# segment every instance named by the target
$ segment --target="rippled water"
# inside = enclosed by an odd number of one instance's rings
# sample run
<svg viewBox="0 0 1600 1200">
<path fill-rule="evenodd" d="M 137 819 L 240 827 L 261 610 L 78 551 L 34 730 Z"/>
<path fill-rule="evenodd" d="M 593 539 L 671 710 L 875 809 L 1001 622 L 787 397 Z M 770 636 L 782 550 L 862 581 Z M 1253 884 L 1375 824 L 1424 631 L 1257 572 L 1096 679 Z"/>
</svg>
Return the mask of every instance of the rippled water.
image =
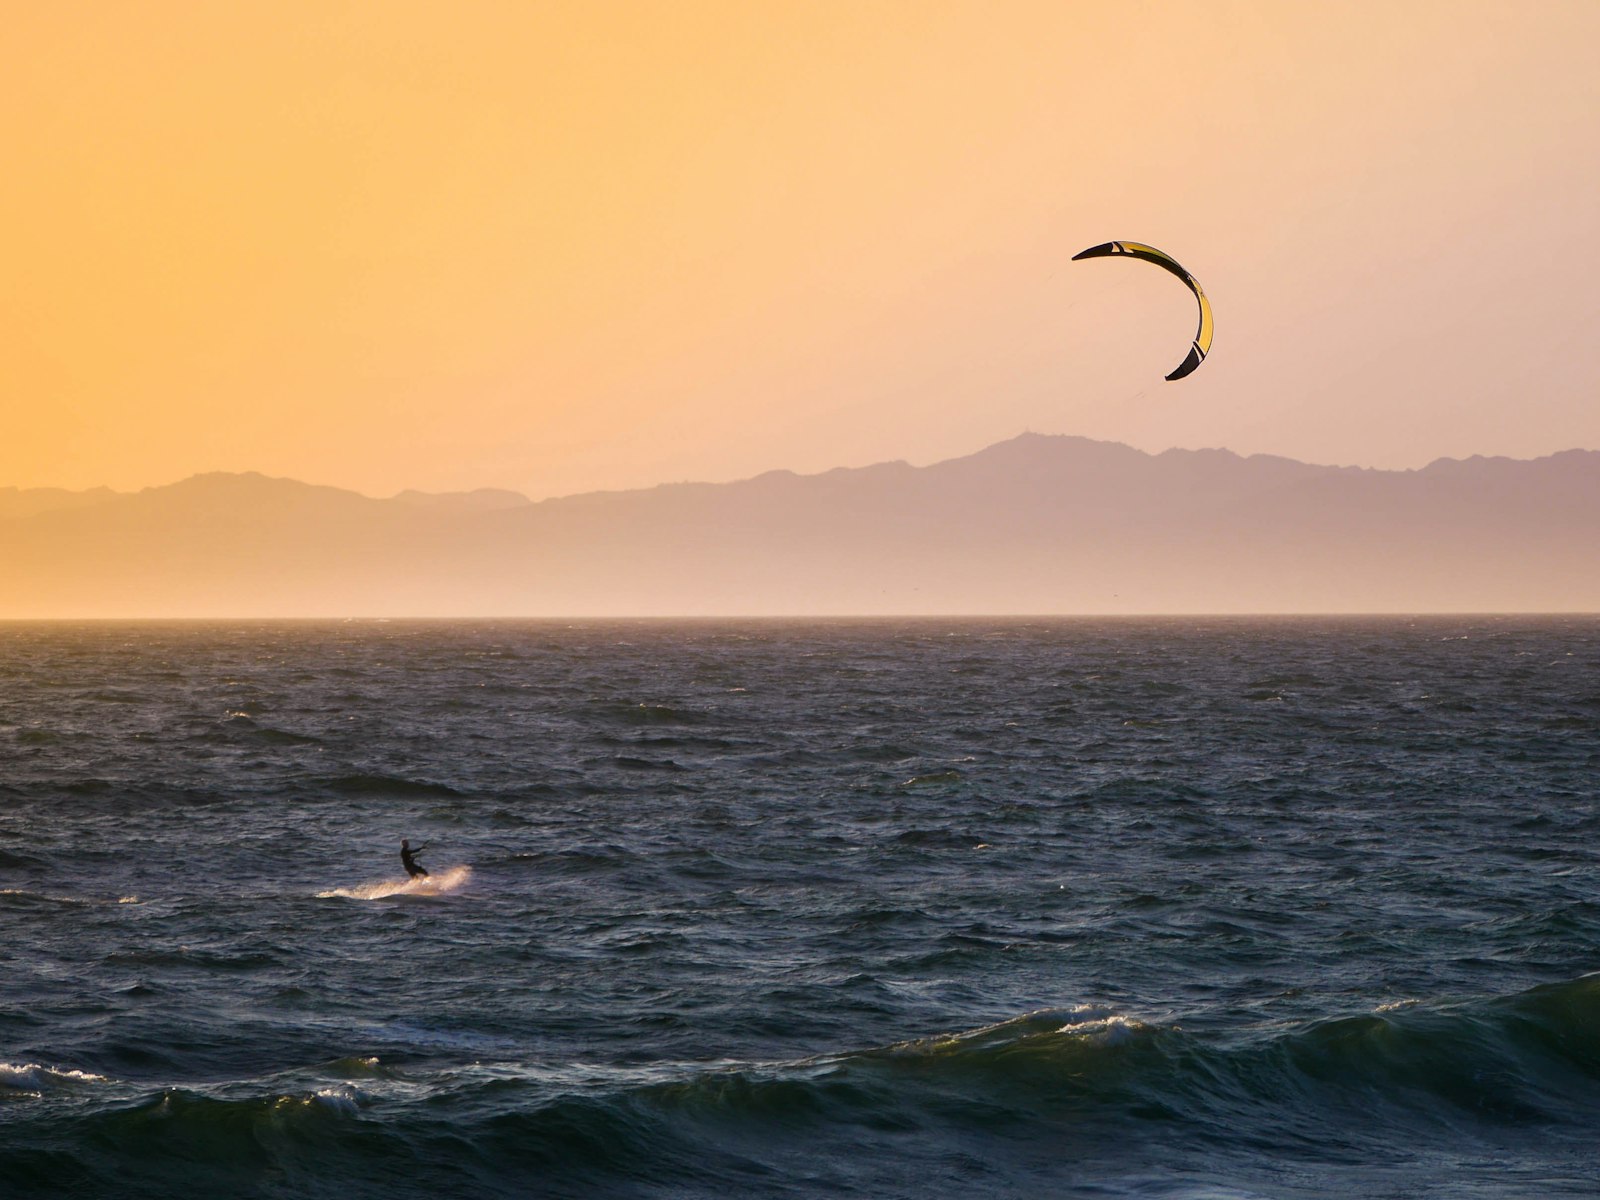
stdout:
<svg viewBox="0 0 1600 1200">
<path fill-rule="evenodd" d="M 1600 1194 L 1600 931 L 1600 619 L 1440 618 L 1413 620 L 1278 620 L 0 625 L 0 1196 L 366 1196 L 432 1188 L 469 1196 L 1538 1197 Z M 428 843 L 429 882 L 407 885 L 396 854 L 401 836 Z"/>
</svg>

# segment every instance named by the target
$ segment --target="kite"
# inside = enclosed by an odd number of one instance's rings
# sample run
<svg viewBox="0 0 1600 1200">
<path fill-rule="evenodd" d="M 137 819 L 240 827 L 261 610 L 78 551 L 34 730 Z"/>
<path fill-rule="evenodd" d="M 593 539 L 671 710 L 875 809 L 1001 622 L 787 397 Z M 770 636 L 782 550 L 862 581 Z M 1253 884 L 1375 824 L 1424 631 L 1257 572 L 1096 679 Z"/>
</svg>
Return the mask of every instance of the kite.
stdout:
<svg viewBox="0 0 1600 1200">
<path fill-rule="evenodd" d="M 1201 287 L 1191 274 L 1169 255 L 1151 246 L 1129 241 L 1114 241 L 1091 247 L 1073 256 L 1073 261 L 1088 258 L 1114 256 L 1132 257 L 1153 263 L 1172 273 L 1184 282 L 1195 295 L 1199 308 L 1199 326 L 1188 354 L 1181 364 L 1164 378 L 1170 381 L 1180 379 L 1192 373 L 1205 358 L 1211 347 L 1213 332 L 1213 320 L 1211 307 Z"/>
</svg>

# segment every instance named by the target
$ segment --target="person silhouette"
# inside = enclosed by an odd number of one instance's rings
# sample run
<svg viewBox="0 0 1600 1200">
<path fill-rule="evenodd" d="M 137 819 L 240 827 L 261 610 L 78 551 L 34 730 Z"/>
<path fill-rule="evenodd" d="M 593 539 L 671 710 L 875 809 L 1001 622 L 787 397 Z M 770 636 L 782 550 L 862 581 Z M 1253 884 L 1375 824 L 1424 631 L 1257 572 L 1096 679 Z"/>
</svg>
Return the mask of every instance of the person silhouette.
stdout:
<svg viewBox="0 0 1600 1200">
<path fill-rule="evenodd" d="M 415 861 L 414 855 L 427 849 L 426 845 L 419 846 L 414 849 L 410 847 L 408 839 L 402 839 L 400 854 L 404 866 L 410 878 L 414 879 L 429 876 L 429 872 Z"/>
</svg>

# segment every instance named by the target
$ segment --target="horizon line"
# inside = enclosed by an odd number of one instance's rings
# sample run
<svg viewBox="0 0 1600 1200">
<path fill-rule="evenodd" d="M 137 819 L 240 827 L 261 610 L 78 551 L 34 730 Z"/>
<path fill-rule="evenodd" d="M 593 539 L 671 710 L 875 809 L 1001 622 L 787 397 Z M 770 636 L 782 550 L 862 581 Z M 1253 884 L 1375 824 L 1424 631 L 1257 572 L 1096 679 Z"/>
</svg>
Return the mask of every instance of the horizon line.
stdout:
<svg viewBox="0 0 1600 1200">
<path fill-rule="evenodd" d="M 263 623 L 333 624 L 456 623 L 460 622 L 568 624 L 577 622 L 684 623 L 745 622 L 1014 621 L 1242 620 L 1259 619 L 1306 620 L 1430 620 L 1457 619 L 1600 618 L 1600 610 L 1529 609 L 1525 610 L 1388 610 L 1330 611 L 1291 610 L 1040 613 L 971 612 L 943 613 L 646 614 L 575 615 L 422 615 L 400 616 L 317 615 L 108 616 L 0 617 L 0 625 L 79 624 L 182 624 Z"/>
</svg>

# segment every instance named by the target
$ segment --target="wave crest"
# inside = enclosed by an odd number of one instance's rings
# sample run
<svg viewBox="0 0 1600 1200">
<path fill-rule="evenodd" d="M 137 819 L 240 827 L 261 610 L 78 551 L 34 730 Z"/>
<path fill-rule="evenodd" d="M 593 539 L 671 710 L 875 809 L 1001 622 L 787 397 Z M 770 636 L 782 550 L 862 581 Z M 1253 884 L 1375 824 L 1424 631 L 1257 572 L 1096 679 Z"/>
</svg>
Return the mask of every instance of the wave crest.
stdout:
<svg viewBox="0 0 1600 1200">
<path fill-rule="evenodd" d="M 37 1097 L 49 1092 L 69 1090 L 84 1086 L 110 1082 L 104 1076 L 76 1070 L 60 1070 L 35 1063 L 19 1064 L 0 1062 L 0 1093 L 7 1091 Z"/>
</svg>

